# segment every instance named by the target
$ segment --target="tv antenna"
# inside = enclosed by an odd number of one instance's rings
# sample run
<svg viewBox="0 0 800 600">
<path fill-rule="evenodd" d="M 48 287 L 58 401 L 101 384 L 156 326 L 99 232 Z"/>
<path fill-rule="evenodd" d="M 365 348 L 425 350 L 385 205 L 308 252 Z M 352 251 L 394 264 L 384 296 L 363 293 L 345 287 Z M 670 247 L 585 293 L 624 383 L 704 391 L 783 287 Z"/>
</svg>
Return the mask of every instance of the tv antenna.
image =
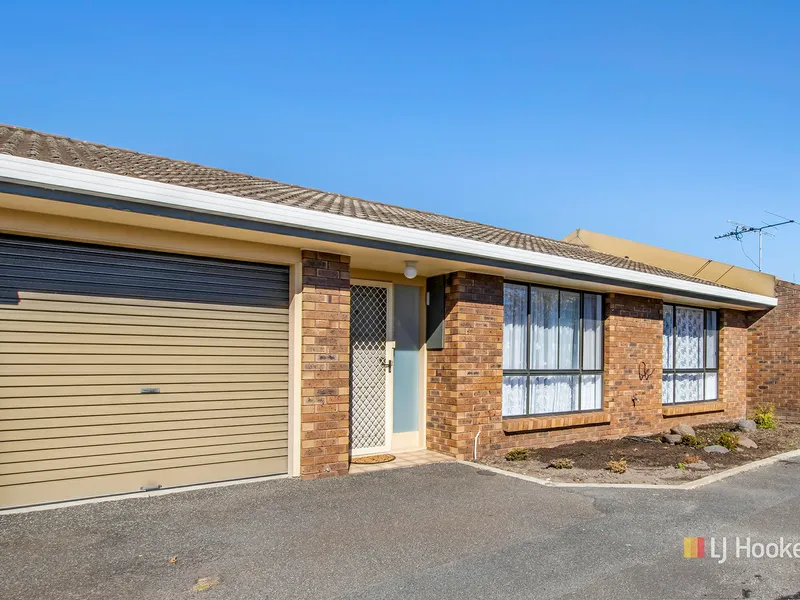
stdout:
<svg viewBox="0 0 800 600">
<path fill-rule="evenodd" d="M 759 241 L 759 253 L 757 266 L 760 273 L 762 270 L 763 248 L 763 236 L 775 237 L 773 234 L 765 230 L 793 223 L 797 221 L 766 211 L 769 214 L 784 220 L 780 222 L 770 223 L 762 221 L 763 225 L 758 227 L 747 225 L 730 220 L 727 221 L 734 226 L 734 229 L 721 235 L 715 236 L 714 240 L 732 237 L 741 243 L 742 239 L 746 233 L 758 233 Z M 745 253 L 746 257 L 755 264 L 755 262 Z M 743 246 L 741 251 L 745 252 Z"/>
</svg>

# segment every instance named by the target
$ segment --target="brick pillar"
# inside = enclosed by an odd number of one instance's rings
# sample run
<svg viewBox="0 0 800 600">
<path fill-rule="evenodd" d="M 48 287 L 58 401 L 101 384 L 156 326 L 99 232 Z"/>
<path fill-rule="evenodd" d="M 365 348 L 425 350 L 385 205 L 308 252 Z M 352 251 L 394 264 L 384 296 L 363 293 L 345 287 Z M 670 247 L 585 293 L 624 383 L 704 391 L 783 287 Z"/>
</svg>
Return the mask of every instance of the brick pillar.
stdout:
<svg viewBox="0 0 800 600">
<path fill-rule="evenodd" d="M 663 353 L 663 302 L 659 299 L 630 296 L 616 293 L 606 295 L 606 313 L 604 327 L 604 379 L 603 408 L 611 413 L 610 434 L 619 437 L 632 434 L 648 434 L 657 432 L 661 429 Z"/>
<path fill-rule="evenodd" d="M 301 449 L 300 470 L 302 478 L 307 479 L 346 474 L 349 468 L 349 397 L 350 257 L 304 250 L 302 254 L 303 272 L 302 321 Z"/>
<path fill-rule="evenodd" d="M 732 420 L 743 418 L 746 412 L 747 404 L 747 389 L 748 371 L 747 366 L 748 319 L 747 314 L 741 311 L 724 309 L 720 311 L 719 337 L 719 365 L 718 385 L 719 399 L 725 402 L 725 416 Z"/>
<path fill-rule="evenodd" d="M 499 277 L 461 272 L 449 274 L 445 292 L 445 330 L 444 349 L 440 351 L 428 351 L 427 438 L 427 447 L 463 459 L 472 457 L 474 438 L 480 428 L 479 444 L 483 449 L 502 437 L 502 348 L 503 326 L 503 279 Z"/>
<path fill-rule="evenodd" d="M 750 327 L 748 335 L 747 400 L 748 406 L 751 410 L 760 404 L 775 405 L 776 414 L 785 419 L 800 422 L 800 285 L 778 280 L 775 289 L 778 302 L 778 306 L 770 310 L 751 314 Z"/>
</svg>

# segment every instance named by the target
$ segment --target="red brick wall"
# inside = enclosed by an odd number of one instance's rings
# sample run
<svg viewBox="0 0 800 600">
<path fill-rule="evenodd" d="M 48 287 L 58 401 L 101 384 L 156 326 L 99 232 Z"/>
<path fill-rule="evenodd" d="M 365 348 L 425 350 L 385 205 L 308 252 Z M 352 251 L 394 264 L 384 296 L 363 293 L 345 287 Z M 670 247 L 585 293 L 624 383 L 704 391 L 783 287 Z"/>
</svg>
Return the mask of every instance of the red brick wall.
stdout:
<svg viewBox="0 0 800 600">
<path fill-rule="evenodd" d="M 612 420 L 603 437 L 621 437 L 625 435 L 652 433 L 660 430 L 662 400 L 663 304 L 661 300 L 612 293 L 606 296 L 604 330 L 604 408 L 610 412 Z"/>
<path fill-rule="evenodd" d="M 727 406 L 727 411 L 732 419 L 739 419 L 745 417 L 747 400 L 746 391 L 748 375 L 747 360 L 748 314 L 744 312 L 724 309 L 720 311 L 719 370 L 719 389 L 720 399 L 724 400 Z"/>
<path fill-rule="evenodd" d="M 778 306 L 770 311 L 756 314 L 752 317 L 748 338 L 748 361 L 747 402 L 751 409 L 760 404 L 774 404 L 778 415 L 786 419 L 800 420 L 800 285 L 778 280 L 776 286 Z"/>
<path fill-rule="evenodd" d="M 480 427 L 479 455 L 502 452 L 520 446 L 550 446 L 577 441 L 607 439 L 662 432 L 679 422 L 695 424 L 739 419 L 744 413 L 744 389 L 746 373 L 746 314 L 735 311 L 721 311 L 720 354 L 720 402 L 680 406 L 679 411 L 697 413 L 665 417 L 661 401 L 663 305 L 660 300 L 617 294 L 606 295 L 603 413 L 584 413 L 526 419 L 502 419 L 502 279 L 460 272 L 452 275 L 446 293 L 445 350 L 428 352 L 428 447 L 462 458 L 471 458 L 475 435 Z"/>
<path fill-rule="evenodd" d="M 480 427 L 482 443 L 486 443 L 501 436 L 501 406 L 498 401 L 502 393 L 502 343 L 503 299 L 502 278 L 491 276 L 458 272 L 448 276 L 445 292 L 445 350 L 427 352 L 427 447 L 460 458 L 471 458 L 474 438 Z"/>
<path fill-rule="evenodd" d="M 310 479 L 347 473 L 349 468 L 349 366 L 350 296 L 350 258 L 345 256 L 303 250 L 302 255 L 303 267 L 301 397 L 301 448 L 300 471 L 303 478 Z"/>
</svg>

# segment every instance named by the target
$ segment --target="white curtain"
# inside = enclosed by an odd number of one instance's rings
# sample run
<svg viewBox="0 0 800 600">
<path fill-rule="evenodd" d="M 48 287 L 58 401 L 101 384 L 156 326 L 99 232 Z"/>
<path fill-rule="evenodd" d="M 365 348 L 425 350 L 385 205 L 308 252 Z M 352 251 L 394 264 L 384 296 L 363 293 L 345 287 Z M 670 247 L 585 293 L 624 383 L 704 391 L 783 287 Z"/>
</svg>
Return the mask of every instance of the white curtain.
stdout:
<svg viewBox="0 0 800 600">
<path fill-rule="evenodd" d="M 531 376 L 531 387 L 532 407 L 534 413 L 550 413 L 578 411 L 577 376 L 571 375 L 559 375 L 557 376 Z"/>
<path fill-rule="evenodd" d="M 675 326 L 676 332 L 676 369 L 695 369 L 702 368 L 704 317 L 704 310 L 684 307 L 677 307 L 675 312 L 676 320 Z"/>
<path fill-rule="evenodd" d="M 717 343 L 718 337 L 717 312 L 695 308 L 664 306 L 663 365 L 665 369 L 702 369 L 705 353 L 705 368 L 716 369 L 718 365 Z M 664 373 L 662 381 L 662 402 L 666 404 L 712 400 L 718 398 L 718 374 L 713 372 L 703 373 L 678 373 Z"/>
<path fill-rule="evenodd" d="M 559 337 L 559 369 L 579 369 L 579 339 L 580 317 L 580 293 L 561 291 L 560 296 Z"/>
<path fill-rule="evenodd" d="M 531 319 L 532 323 L 531 364 L 531 369 L 558 369 L 557 361 L 558 357 L 558 290 L 532 287 L 531 292 Z"/>
<path fill-rule="evenodd" d="M 718 397 L 718 374 L 715 372 L 707 372 L 705 375 L 705 400 L 716 400 Z"/>
<path fill-rule="evenodd" d="M 526 369 L 525 358 L 527 335 L 527 287 L 522 285 L 505 284 L 504 289 L 504 316 L 503 339 L 503 369 Z"/>
<path fill-rule="evenodd" d="M 602 350 L 603 344 L 602 295 L 585 293 L 582 305 L 580 293 L 537 287 L 530 287 L 530 309 L 528 305 L 528 290 L 525 285 L 505 284 L 504 289 L 504 313 L 503 366 L 504 370 L 521 369 L 541 370 L 578 369 L 580 365 L 581 316 L 583 316 L 583 368 L 589 370 L 603 370 Z M 602 409 L 603 396 L 602 374 L 579 375 L 570 374 L 558 375 L 505 376 L 503 386 L 503 416 L 515 416 L 529 413 L 542 414 Z M 529 335 L 530 354 L 527 365 L 524 358 Z M 530 312 L 530 328 L 526 325 Z"/>
<path fill-rule="evenodd" d="M 598 410 L 602 408 L 602 374 L 592 374 L 590 375 L 582 375 L 581 380 L 581 410 Z"/>
<path fill-rule="evenodd" d="M 663 374 L 662 379 L 662 404 L 672 404 L 674 401 L 674 375 L 671 373 L 667 374 Z"/>
<path fill-rule="evenodd" d="M 718 367 L 718 334 L 717 311 L 708 311 L 706 314 L 706 368 L 715 369 Z"/>
<path fill-rule="evenodd" d="M 670 369 L 674 368 L 674 312 L 673 306 L 664 305 L 664 311 L 663 338 L 663 368 Z"/>
<path fill-rule="evenodd" d="M 603 368 L 602 361 L 603 328 L 602 315 L 602 297 L 599 295 L 586 293 L 584 297 L 583 317 L 584 321 L 583 360 L 583 370 L 599 370 Z"/>
<path fill-rule="evenodd" d="M 526 413 L 526 395 L 527 377 L 523 376 L 505 376 L 503 379 L 503 408 L 502 412 L 503 416 L 518 416 Z"/>
<path fill-rule="evenodd" d="M 703 373 L 676 373 L 675 399 L 675 403 L 692 402 L 703 400 Z"/>
</svg>

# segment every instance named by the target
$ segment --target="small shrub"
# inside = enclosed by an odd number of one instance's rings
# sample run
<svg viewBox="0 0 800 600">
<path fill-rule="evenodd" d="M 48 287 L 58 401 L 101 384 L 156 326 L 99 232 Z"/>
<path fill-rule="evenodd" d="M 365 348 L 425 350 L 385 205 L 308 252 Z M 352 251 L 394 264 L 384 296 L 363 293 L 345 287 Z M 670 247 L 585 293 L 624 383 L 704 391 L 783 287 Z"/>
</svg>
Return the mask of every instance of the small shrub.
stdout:
<svg viewBox="0 0 800 600">
<path fill-rule="evenodd" d="M 676 465 L 676 468 L 680 470 L 685 471 L 686 469 L 687 468 L 685 463 L 684 463 L 681 462 Z"/>
<path fill-rule="evenodd" d="M 696 455 L 685 455 L 685 457 L 683 463 L 688 465 L 689 464 L 700 462 L 701 460 L 700 456 Z"/>
<path fill-rule="evenodd" d="M 701 439 L 695 436 L 687 435 L 683 435 L 681 441 L 681 445 L 687 446 L 693 448 L 701 448 L 706 445 Z"/>
<path fill-rule="evenodd" d="M 607 462 L 607 467 L 612 473 L 619 474 L 624 474 L 627 470 L 627 462 L 625 458 L 622 458 L 618 460 L 611 460 Z"/>
<path fill-rule="evenodd" d="M 719 435 L 717 442 L 718 444 L 732 451 L 736 449 L 738 445 L 738 436 L 730 432 L 724 432 Z"/>
<path fill-rule="evenodd" d="M 505 456 L 506 461 L 520 461 L 527 460 L 529 456 L 529 451 L 525 448 L 519 448 L 509 451 Z"/>
<path fill-rule="evenodd" d="M 568 458 L 559 458 L 550 462 L 548 467 L 558 469 L 572 469 L 574 465 L 573 460 Z"/>
<path fill-rule="evenodd" d="M 773 405 L 759 405 L 754 409 L 753 419 L 759 429 L 776 429 L 777 425 L 774 410 L 775 410 Z"/>
</svg>

